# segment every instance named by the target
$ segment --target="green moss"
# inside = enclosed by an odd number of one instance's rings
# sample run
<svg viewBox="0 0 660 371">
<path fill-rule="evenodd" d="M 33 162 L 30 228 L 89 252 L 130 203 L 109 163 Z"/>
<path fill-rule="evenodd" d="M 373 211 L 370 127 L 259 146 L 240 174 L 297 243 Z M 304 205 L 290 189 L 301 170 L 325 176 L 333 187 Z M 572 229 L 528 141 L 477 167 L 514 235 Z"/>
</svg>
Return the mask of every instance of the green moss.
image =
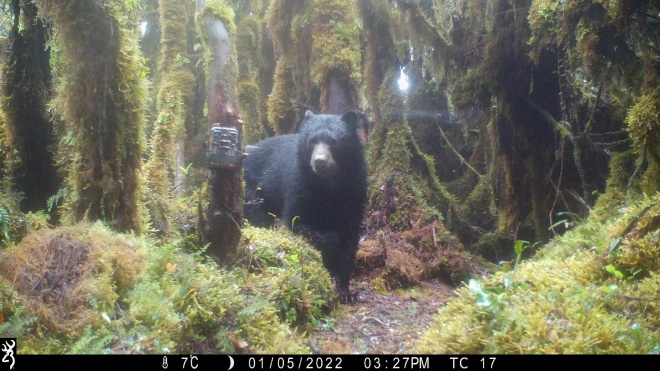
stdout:
<svg viewBox="0 0 660 371">
<path fill-rule="evenodd" d="M 642 176 L 642 189 L 649 195 L 654 193 L 660 189 L 660 88 L 656 88 L 647 94 L 641 96 L 629 110 L 626 119 L 627 129 L 633 141 L 635 150 L 640 158 L 639 162 L 646 161 L 647 167 Z"/>
<path fill-rule="evenodd" d="M 272 91 L 268 100 L 268 120 L 277 135 L 288 134 L 294 131 L 298 117 L 300 106 L 317 107 L 319 103 L 312 101 L 313 85 L 310 73 L 310 67 L 312 39 L 312 1 L 273 0 L 270 4 L 267 15 L 268 23 L 268 28 L 273 36 L 273 45 L 278 59 L 274 74 Z"/>
<path fill-rule="evenodd" d="M 260 141 L 266 137 L 262 123 L 262 88 L 259 84 L 259 76 L 263 64 L 267 64 L 267 58 L 263 57 L 262 37 L 265 25 L 256 14 L 243 16 L 238 24 L 237 29 L 236 46 L 239 69 L 238 96 L 239 111 L 244 122 L 243 127 L 243 144 L 252 144 Z"/>
<path fill-rule="evenodd" d="M 22 192 L 25 197 L 20 201 L 24 210 L 36 211 L 45 208 L 48 198 L 57 191 L 61 183 L 53 157 L 56 139 L 52 117 L 47 106 L 50 98 L 52 86 L 52 76 L 50 64 L 51 53 L 48 43 L 51 30 L 45 20 L 37 16 L 37 5 L 32 1 L 23 4 L 9 7 L 7 25 L 11 24 L 12 13 L 16 23 L 11 27 L 6 27 L 3 39 L 5 54 L 4 62 L 0 68 L 1 83 L 0 88 L 0 146 L 1 176 L 11 177 L 12 190 Z"/>
<path fill-rule="evenodd" d="M 271 288 L 265 291 L 270 293 L 269 297 L 281 305 L 278 309 L 281 319 L 290 324 L 307 326 L 318 319 L 318 316 L 330 309 L 329 303 L 335 299 L 335 288 L 326 270 L 322 264 L 320 253 L 299 236 L 294 236 L 284 231 L 276 231 L 257 228 L 248 228 L 243 230 L 244 237 L 247 241 L 250 254 L 242 256 L 241 261 L 251 274 L 260 275 L 262 284 L 271 281 L 264 288 Z"/>
<path fill-rule="evenodd" d="M 239 79 L 244 80 L 250 79 L 257 70 L 260 63 L 262 40 L 263 25 L 259 18 L 255 15 L 250 15 L 242 17 L 237 26 L 236 45 L 237 53 L 239 61 Z"/>
<path fill-rule="evenodd" d="M 157 97 L 157 106 L 158 114 L 150 137 L 149 156 L 144 169 L 146 187 L 145 196 L 152 227 L 162 233 L 171 234 L 170 220 L 172 220 L 175 206 L 171 203 L 183 194 L 184 184 L 177 184 L 182 182 L 180 158 L 185 151 L 186 123 L 191 114 L 195 80 L 194 76 L 190 70 L 187 52 L 187 38 L 186 27 L 189 17 L 187 5 L 183 2 L 161 0 L 159 5 L 161 28 L 161 48 L 158 68 L 161 75 L 159 91 Z M 171 189 L 177 189 L 180 191 L 172 194 Z"/>
<path fill-rule="evenodd" d="M 330 1 L 314 1 L 312 22 L 313 26 L 311 71 L 314 81 L 318 84 L 322 84 L 330 71 L 339 71 L 342 75 L 349 76 L 354 85 L 361 80 L 361 73 L 360 68 L 361 58 L 359 36 L 359 29 L 356 23 L 356 11 L 354 2 L 345 0 L 332 0 Z"/>
<path fill-rule="evenodd" d="M 203 16 L 209 15 L 219 20 L 224 24 L 228 31 L 230 36 L 234 38 L 236 34 L 236 26 L 234 21 L 235 17 L 235 13 L 233 7 L 224 0 L 209 0 L 206 4 L 203 10 L 202 15 Z"/>
<path fill-rule="evenodd" d="M 266 137 L 266 128 L 272 126 L 268 121 L 268 97 L 272 90 L 276 63 L 268 22 L 267 7 L 270 2 L 251 2 L 248 6 L 240 8 L 237 15 L 238 22 L 237 29 L 236 45 L 239 70 L 238 95 L 239 110 L 244 121 L 244 143 L 248 144 L 256 142 Z"/>
<path fill-rule="evenodd" d="M 349 105 L 355 109 L 357 98 L 355 92 L 361 78 L 359 30 L 356 19 L 356 11 L 354 3 L 343 0 L 321 1 L 306 1 L 276 0 L 271 2 L 268 12 L 268 22 L 278 60 L 275 73 L 273 89 L 268 102 L 268 118 L 277 135 L 292 133 L 300 113 L 307 109 L 328 111 L 327 90 L 330 79 L 334 77 L 347 84 Z"/>
<path fill-rule="evenodd" d="M 81 220 L 105 220 L 118 230 L 125 231 L 129 230 L 140 231 L 144 227 L 138 197 L 141 183 L 139 174 L 143 144 L 144 108 L 146 97 L 141 60 L 135 32 L 136 20 L 125 15 L 131 14 L 124 0 L 108 0 L 101 2 L 57 1 L 43 0 L 39 2 L 41 15 L 54 24 L 54 38 L 56 93 L 51 105 L 56 118 L 58 140 L 57 164 L 65 176 L 64 184 L 69 196 L 62 205 L 62 220 L 70 224 Z"/>
<path fill-rule="evenodd" d="M 0 283 L 0 307 L 4 320 L 0 327 L 0 335 L 22 338 L 18 348 L 20 353 L 187 353 L 211 352 L 306 353 L 310 351 L 296 328 L 307 331 L 328 311 L 336 294 L 331 280 L 321 261 L 320 254 L 302 239 L 285 232 L 247 227 L 242 252 L 229 270 L 219 269 L 215 263 L 205 260 L 201 251 L 194 254 L 182 252 L 182 241 L 157 245 L 149 239 L 115 234 L 100 224 L 46 230 L 32 234 L 16 247 L 0 255 L 0 266 L 5 275 Z M 69 259 L 76 259 L 79 264 L 61 264 Z M 35 285 L 40 279 L 49 285 Z"/>
<path fill-rule="evenodd" d="M 414 225 L 419 226 L 429 222 L 443 219 L 440 209 L 447 210 L 454 198 L 439 181 L 437 177 L 433 158 L 420 151 L 405 118 L 401 118 L 400 113 L 403 109 L 402 97 L 394 88 L 396 76 L 392 68 L 382 84 L 378 96 L 382 120 L 376 124 L 371 135 L 371 141 L 367 153 L 367 163 L 376 164 L 369 169 L 372 176 L 369 193 L 369 201 L 370 207 L 377 210 L 382 208 L 385 199 L 390 198 L 389 202 L 394 202 L 396 211 L 387 216 L 389 225 L 398 230 L 406 229 Z M 386 195 L 382 190 L 383 185 L 387 183 L 390 176 L 393 180 L 392 187 L 394 194 Z"/>
<path fill-rule="evenodd" d="M 288 58 L 283 56 L 278 62 L 275 73 L 273 90 L 268 101 L 268 120 L 273 127 L 277 135 L 287 134 L 291 133 L 295 130 L 296 116 L 296 91 L 293 79 L 293 67 L 287 65 Z"/>
<path fill-rule="evenodd" d="M 609 163 L 610 170 L 605 191 L 603 194 L 599 195 L 590 217 L 604 220 L 618 214 L 618 210 L 627 202 L 626 197 L 628 193 L 628 186 L 630 175 L 630 170 L 634 161 L 633 151 L 617 152 L 613 153 Z"/>
<path fill-rule="evenodd" d="M 614 241 L 611 246 L 616 246 L 612 253 L 608 257 L 608 261 L 628 277 L 639 275 L 644 276 L 652 272 L 657 272 L 660 268 L 660 223 L 660 202 L 655 199 L 645 199 L 626 208 L 627 215 L 616 224 L 614 228 L 616 234 L 610 238 Z"/>
<path fill-rule="evenodd" d="M 651 226 L 657 224 L 657 200 L 649 200 L 619 217 L 608 221 L 588 220 L 542 248 L 532 260 L 524 262 L 514 269 L 515 275 L 501 274 L 485 278 L 479 288 L 473 284 L 458 291 L 458 296 L 441 309 L 434 322 L 416 345 L 415 351 L 432 353 L 647 353 L 653 349 L 660 334 L 654 316 L 658 311 L 647 298 L 653 297 L 657 291 L 657 276 L 653 274 L 640 281 L 628 281 L 624 278 L 618 291 L 604 290 L 616 278 L 606 273 L 603 267 L 602 253 L 609 248 L 611 233 L 616 233 L 631 217 L 647 204 L 655 205 L 639 225 L 640 241 L 653 242 L 647 246 L 646 252 L 657 251 L 656 229 Z M 513 279 L 514 284 L 507 289 L 502 289 L 502 279 Z M 642 297 L 632 307 L 625 297 Z M 492 299 L 489 305 L 483 301 L 484 293 Z M 641 257 L 646 253 L 636 252 Z"/>
<path fill-rule="evenodd" d="M 243 144 L 252 144 L 263 140 L 266 136 L 264 129 L 261 124 L 260 99 L 261 91 L 256 83 L 252 81 L 241 81 L 238 85 L 239 108 L 244 122 L 243 129 L 244 135 Z"/>
<path fill-rule="evenodd" d="M 0 247 L 9 247 L 19 242 L 29 233 L 40 229 L 48 225 L 50 216 L 42 211 L 34 213 L 30 212 L 25 213 L 20 210 L 20 203 L 23 198 L 22 194 L 12 190 L 13 186 L 10 178 L 5 178 L 0 183 Z"/>
<path fill-rule="evenodd" d="M 657 329 L 660 325 L 660 305 L 657 300 L 658 288 L 660 284 L 660 274 L 653 272 L 648 277 L 638 280 L 624 282 L 620 282 L 622 289 L 622 295 L 614 297 L 610 304 L 613 311 L 618 311 L 627 313 L 635 322 L 640 324 L 642 328 L 646 328 Z M 656 331 L 656 337 L 658 336 Z"/>
<path fill-rule="evenodd" d="M 45 330 L 52 339 L 75 338 L 82 335 L 86 326 L 99 327 L 103 321 L 101 313 L 111 313 L 120 293 L 127 293 L 136 282 L 144 261 L 135 242 L 116 236 L 100 225 L 96 224 L 62 228 L 57 230 L 43 229 L 28 236 L 15 247 L 2 254 L 2 272 L 7 272 L 5 277 L 13 287 L 6 300 L 12 298 L 15 304 L 21 304 L 26 310 L 22 313 L 3 313 L 8 321 L 23 321 L 22 316 L 38 319 L 20 335 L 31 337 Z M 75 260 L 76 264 L 69 263 Z"/>
</svg>

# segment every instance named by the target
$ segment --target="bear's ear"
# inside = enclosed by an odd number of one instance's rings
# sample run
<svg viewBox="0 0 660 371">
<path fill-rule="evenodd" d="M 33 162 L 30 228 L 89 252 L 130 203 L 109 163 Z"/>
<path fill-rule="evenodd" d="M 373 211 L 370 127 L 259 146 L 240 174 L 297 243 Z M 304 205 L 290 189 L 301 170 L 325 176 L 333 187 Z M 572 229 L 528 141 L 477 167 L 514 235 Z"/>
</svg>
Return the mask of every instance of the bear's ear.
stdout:
<svg viewBox="0 0 660 371">
<path fill-rule="evenodd" d="M 359 118 L 357 113 L 353 111 L 347 111 L 341 118 L 342 121 L 347 124 L 351 132 L 355 132 L 357 129 Z"/>
<path fill-rule="evenodd" d="M 307 119 L 311 119 L 314 115 L 314 114 L 311 110 L 307 110 L 305 113 L 305 114 L 304 118 Z"/>
</svg>

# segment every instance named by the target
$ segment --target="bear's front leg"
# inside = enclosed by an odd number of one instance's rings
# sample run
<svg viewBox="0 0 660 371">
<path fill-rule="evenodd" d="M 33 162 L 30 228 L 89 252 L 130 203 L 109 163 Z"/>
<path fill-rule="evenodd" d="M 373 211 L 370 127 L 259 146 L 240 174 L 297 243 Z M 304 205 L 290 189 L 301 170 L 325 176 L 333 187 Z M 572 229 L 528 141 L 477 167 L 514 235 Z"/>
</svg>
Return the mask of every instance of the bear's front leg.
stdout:
<svg viewBox="0 0 660 371">
<path fill-rule="evenodd" d="M 336 286 L 337 291 L 340 297 L 340 302 L 345 304 L 358 302 L 360 298 L 359 294 L 355 294 L 350 291 L 349 284 L 355 257 L 357 250 L 357 244 L 351 244 L 344 239 L 338 231 L 315 231 L 312 229 L 303 229 L 302 235 L 317 249 L 321 252 L 324 265 L 328 270 Z"/>
</svg>

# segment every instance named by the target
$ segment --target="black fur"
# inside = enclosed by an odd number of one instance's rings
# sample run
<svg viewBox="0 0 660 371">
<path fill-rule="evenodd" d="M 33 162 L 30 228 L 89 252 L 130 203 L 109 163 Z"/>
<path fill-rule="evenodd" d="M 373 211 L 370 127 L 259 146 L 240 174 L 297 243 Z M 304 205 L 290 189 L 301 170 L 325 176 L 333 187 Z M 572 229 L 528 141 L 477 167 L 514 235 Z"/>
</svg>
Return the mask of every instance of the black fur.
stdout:
<svg viewBox="0 0 660 371">
<path fill-rule="evenodd" d="M 357 132 L 358 116 L 351 110 L 342 116 L 332 115 L 315 115 L 308 110 L 301 125 L 299 133 L 269 138 L 251 147 L 243 164 L 246 186 L 244 216 L 253 226 L 268 227 L 274 223 L 274 214 L 290 229 L 307 237 L 322 254 L 324 264 L 337 283 L 342 302 L 357 300 L 357 296 L 350 293 L 349 287 L 350 276 L 358 246 L 360 229 L 367 197 L 367 174 L 363 146 Z M 320 142 L 327 144 L 336 167 L 329 175 L 315 173 L 310 163 L 314 146 Z"/>
</svg>

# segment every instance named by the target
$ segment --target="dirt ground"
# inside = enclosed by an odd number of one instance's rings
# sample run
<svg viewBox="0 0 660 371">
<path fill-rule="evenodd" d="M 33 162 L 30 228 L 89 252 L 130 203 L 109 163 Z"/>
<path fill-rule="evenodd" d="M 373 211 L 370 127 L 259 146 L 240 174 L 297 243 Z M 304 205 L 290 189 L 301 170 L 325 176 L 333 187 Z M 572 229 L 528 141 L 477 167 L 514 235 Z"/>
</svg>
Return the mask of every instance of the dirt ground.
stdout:
<svg viewBox="0 0 660 371">
<path fill-rule="evenodd" d="M 434 315 L 453 295 L 453 288 L 437 280 L 421 282 L 419 286 L 382 293 L 375 292 L 370 286 L 371 277 L 361 276 L 352 280 L 352 289 L 360 292 L 361 302 L 349 305 L 340 305 L 328 317 L 334 320 L 317 329 L 312 335 L 311 349 L 314 353 L 327 354 L 333 353 L 355 354 L 370 353 L 393 354 L 410 353 L 414 344 L 424 331 Z"/>
<path fill-rule="evenodd" d="M 355 304 L 339 305 L 325 318 L 327 322 L 316 328 L 312 334 L 310 347 L 312 352 L 322 354 L 353 354 L 372 353 L 394 354 L 411 353 L 416 342 L 439 310 L 454 294 L 454 289 L 473 276 L 486 273 L 490 269 L 488 263 L 483 263 L 467 252 L 461 243 L 444 229 L 441 224 L 435 223 L 401 232 L 366 235 L 360 243 L 360 249 L 357 254 L 350 289 L 359 293 L 362 299 Z"/>
</svg>

